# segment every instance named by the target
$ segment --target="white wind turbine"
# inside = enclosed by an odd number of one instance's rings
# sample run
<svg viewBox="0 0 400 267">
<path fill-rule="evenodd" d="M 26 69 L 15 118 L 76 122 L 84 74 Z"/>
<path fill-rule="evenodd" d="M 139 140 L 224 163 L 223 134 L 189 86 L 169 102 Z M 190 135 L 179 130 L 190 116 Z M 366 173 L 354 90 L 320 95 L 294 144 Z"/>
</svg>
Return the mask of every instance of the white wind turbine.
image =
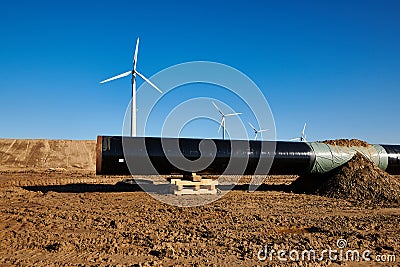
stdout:
<svg viewBox="0 0 400 267">
<path fill-rule="evenodd" d="M 306 127 L 306 123 L 305 122 L 301 135 L 301 137 L 291 139 L 290 141 L 296 141 L 307 142 L 306 137 L 305 131 Z"/>
<path fill-rule="evenodd" d="M 226 129 L 225 124 L 225 118 L 227 117 L 234 116 L 242 114 L 243 113 L 236 113 L 224 114 L 218 107 L 215 103 L 213 100 L 212 103 L 217 110 L 221 115 L 221 122 L 218 129 L 218 132 L 220 132 L 222 126 L 223 130 L 223 135 L 222 133 L 223 139 L 225 139 L 225 133 Z"/>
<path fill-rule="evenodd" d="M 268 129 L 261 129 L 257 130 L 249 121 L 249 124 L 254 131 L 255 135 L 255 139 L 253 140 L 257 140 L 258 138 L 258 133 L 268 131 Z"/>
<path fill-rule="evenodd" d="M 136 110 L 137 112 L 136 103 L 136 75 L 137 75 L 161 93 L 163 92 L 148 79 L 143 75 L 136 70 L 137 59 L 139 42 L 139 38 L 138 37 L 136 44 L 136 46 L 133 59 L 133 69 L 129 71 L 123 73 L 102 81 L 99 83 L 104 83 L 124 77 L 131 75 L 132 92 L 131 111 L 131 136 L 134 137 L 136 136 Z"/>
</svg>

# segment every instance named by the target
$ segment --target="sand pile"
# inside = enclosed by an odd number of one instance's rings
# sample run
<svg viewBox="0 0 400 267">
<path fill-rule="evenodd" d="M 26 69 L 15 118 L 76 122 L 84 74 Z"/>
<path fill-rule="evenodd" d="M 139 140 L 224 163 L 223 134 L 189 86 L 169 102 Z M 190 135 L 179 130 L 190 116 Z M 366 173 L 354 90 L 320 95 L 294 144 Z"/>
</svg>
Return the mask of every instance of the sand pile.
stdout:
<svg viewBox="0 0 400 267">
<path fill-rule="evenodd" d="M 300 176 L 297 180 L 292 183 L 292 190 L 295 192 L 304 192 L 334 198 L 345 199 L 357 205 L 366 205 L 390 207 L 398 207 L 400 203 L 400 182 L 394 177 L 381 170 L 372 162 L 359 153 L 356 153 L 350 161 L 336 169 L 323 175 L 310 175 Z"/>
<path fill-rule="evenodd" d="M 323 141 L 323 143 L 331 145 L 341 146 L 348 147 L 354 146 L 367 147 L 371 146 L 370 144 L 364 141 L 356 139 L 338 139 L 336 140 L 327 140 Z"/>
</svg>

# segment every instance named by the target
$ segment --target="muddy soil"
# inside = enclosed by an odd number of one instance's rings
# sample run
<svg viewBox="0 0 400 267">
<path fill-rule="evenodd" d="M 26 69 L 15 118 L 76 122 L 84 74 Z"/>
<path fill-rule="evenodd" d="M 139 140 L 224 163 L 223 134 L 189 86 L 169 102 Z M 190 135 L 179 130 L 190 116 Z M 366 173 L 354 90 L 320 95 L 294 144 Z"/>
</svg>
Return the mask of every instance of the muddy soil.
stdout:
<svg viewBox="0 0 400 267">
<path fill-rule="evenodd" d="M 260 261 L 256 255 L 267 245 L 268 250 L 296 250 L 313 249 L 319 252 L 325 249 L 337 248 L 337 240 L 346 239 L 348 249 L 371 250 L 371 258 L 381 255 L 397 255 L 400 248 L 400 208 L 380 208 L 369 206 L 360 207 L 348 201 L 313 195 L 291 193 L 289 184 L 295 177 L 270 176 L 260 191 L 248 193 L 244 184 L 218 200 L 205 206 L 189 208 L 180 208 L 161 203 L 136 186 L 117 183 L 125 177 L 108 177 L 91 174 L 68 173 L 64 171 L 48 173 L 3 173 L 0 177 L 0 264 L 6 266 L 46 266 L 50 265 L 81 266 L 85 265 L 92 266 L 323 266 L 340 264 L 348 266 L 394 266 L 399 263 L 381 263 L 369 261 L 354 262 L 345 260 L 333 261 L 326 258 L 319 260 L 280 261 L 275 254 L 271 260 Z"/>
<path fill-rule="evenodd" d="M 311 194 L 293 193 L 290 184 L 298 178 L 294 176 L 267 176 L 262 186 L 254 193 L 247 192 L 250 177 L 243 177 L 239 185 L 220 199 L 204 206 L 184 208 L 167 205 L 154 199 L 135 185 L 120 183 L 125 177 L 94 175 L 94 158 L 90 148 L 81 163 L 78 159 L 81 155 L 72 151 L 85 151 L 83 145 L 66 142 L 52 145 L 57 153 L 46 149 L 46 145 L 39 145 L 40 156 L 30 152 L 35 150 L 32 142 L 19 143 L 11 140 L 0 145 L 0 212 L 0 266 L 328 266 L 398 266 L 400 262 L 400 207 L 384 208 L 373 204 L 359 205 L 349 199 L 335 198 Z M 358 262 L 352 255 L 346 256 L 348 250 L 360 253 L 369 250 L 371 254 Z M 316 258 L 301 257 L 302 250 L 315 250 Z M 329 249 L 341 251 L 342 257 L 333 252 L 331 260 L 323 251 Z M 280 250 L 287 252 L 280 259 L 276 253 Z M 289 251 L 300 252 L 299 259 L 294 253 L 289 257 Z M 93 140 L 84 146 L 95 146 Z M 265 246 L 269 257 L 264 259 Z M 82 168 L 74 167 L 75 161 L 79 164 Z M 67 161 L 63 153 L 70 155 Z"/>
</svg>

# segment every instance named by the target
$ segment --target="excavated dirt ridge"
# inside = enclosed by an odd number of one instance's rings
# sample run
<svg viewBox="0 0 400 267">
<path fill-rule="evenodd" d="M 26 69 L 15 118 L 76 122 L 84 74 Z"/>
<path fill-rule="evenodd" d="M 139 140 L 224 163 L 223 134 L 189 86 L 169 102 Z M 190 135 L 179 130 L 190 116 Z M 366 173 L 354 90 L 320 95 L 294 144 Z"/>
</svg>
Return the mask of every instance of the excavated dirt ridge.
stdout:
<svg viewBox="0 0 400 267">
<path fill-rule="evenodd" d="M 380 169 L 372 162 L 359 153 L 356 153 L 351 160 L 338 168 L 330 172 L 323 175 L 308 175 L 300 176 L 292 185 L 294 192 L 304 192 L 334 198 L 344 199 L 359 205 L 375 205 L 387 207 L 398 207 L 400 202 L 400 182 L 394 177 L 388 174 L 384 171 Z"/>
</svg>

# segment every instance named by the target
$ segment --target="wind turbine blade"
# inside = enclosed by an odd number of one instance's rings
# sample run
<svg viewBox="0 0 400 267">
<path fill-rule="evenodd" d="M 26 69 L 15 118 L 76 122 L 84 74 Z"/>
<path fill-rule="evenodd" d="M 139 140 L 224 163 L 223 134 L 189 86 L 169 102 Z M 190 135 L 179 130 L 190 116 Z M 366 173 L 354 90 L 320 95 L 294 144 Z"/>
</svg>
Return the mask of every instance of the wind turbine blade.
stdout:
<svg viewBox="0 0 400 267">
<path fill-rule="evenodd" d="M 139 36 L 137 39 L 136 46 L 134 54 L 133 63 L 133 70 L 136 70 L 137 60 L 138 51 L 139 41 Z"/>
<path fill-rule="evenodd" d="M 211 101 L 214 106 L 221 115 L 224 116 L 223 112 L 221 111 L 214 101 Z"/>
<path fill-rule="evenodd" d="M 305 134 L 306 124 L 305 122 L 302 132 L 302 133 L 303 138 Z"/>
<path fill-rule="evenodd" d="M 241 113 L 233 113 L 229 114 L 226 114 L 225 117 L 239 115 L 243 114 Z"/>
<path fill-rule="evenodd" d="M 250 122 L 248 123 L 251 127 L 251 129 L 252 127 L 254 131 L 258 131 L 257 130 Z"/>
<path fill-rule="evenodd" d="M 120 74 L 105 80 L 104 80 L 99 83 L 104 83 L 117 79 L 127 76 L 133 73 L 131 72 L 133 71 L 127 71 L 127 72 Z"/>
<path fill-rule="evenodd" d="M 299 141 L 301 139 L 299 138 L 294 138 L 292 139 L 288 140 L 290 141 Z"/>
<path fill-rule="evenodd" d="M 269 130 L 270 129 L 265 129 L 261 130 L 256 131 L 258 132 L 265 132 Z"/>
<path fill-rule="evenodd" d="M 161 90 L 148 79 L 140 73 L 135 70 L 134 72 L 149 84 L 154 88 L 160 92 L 161 93 L 163 93 Z"/>
<path fill-rule="evenodd" d="M 255 135 L 255 139 L 253 140 L 257 140 L 257 132 Z"/>
</svg>

